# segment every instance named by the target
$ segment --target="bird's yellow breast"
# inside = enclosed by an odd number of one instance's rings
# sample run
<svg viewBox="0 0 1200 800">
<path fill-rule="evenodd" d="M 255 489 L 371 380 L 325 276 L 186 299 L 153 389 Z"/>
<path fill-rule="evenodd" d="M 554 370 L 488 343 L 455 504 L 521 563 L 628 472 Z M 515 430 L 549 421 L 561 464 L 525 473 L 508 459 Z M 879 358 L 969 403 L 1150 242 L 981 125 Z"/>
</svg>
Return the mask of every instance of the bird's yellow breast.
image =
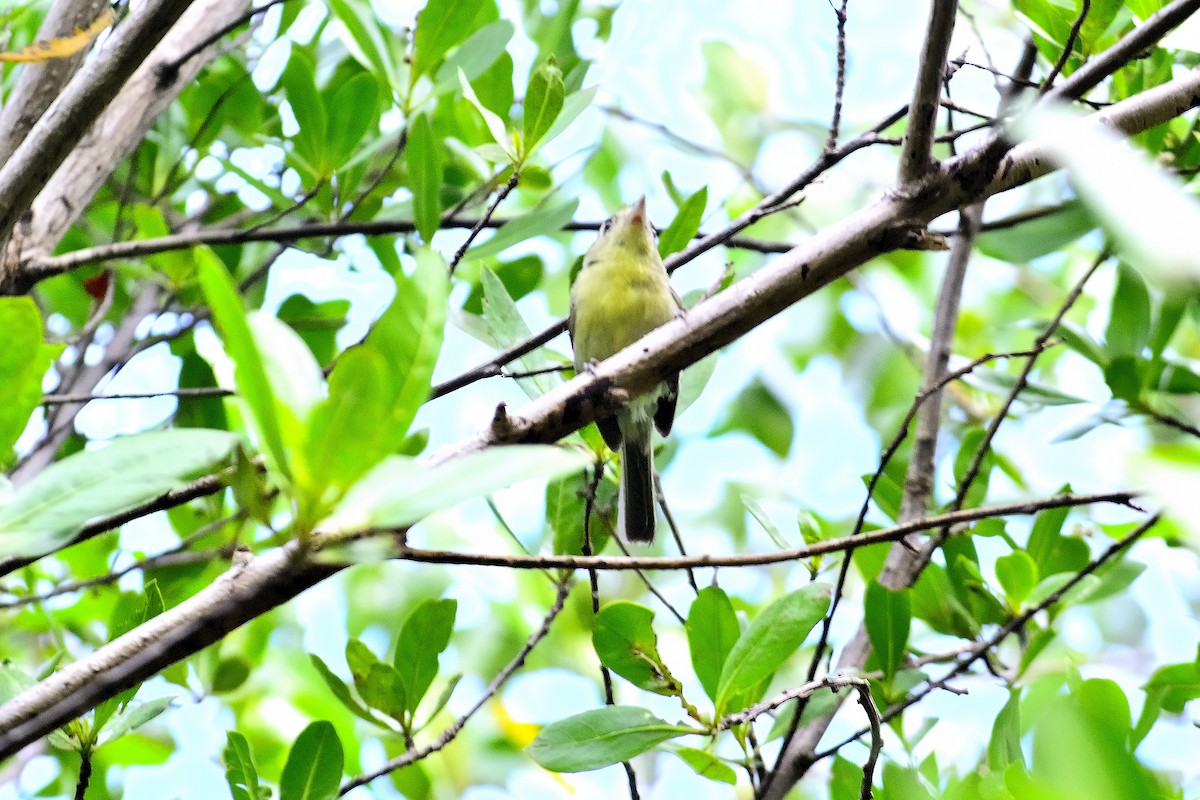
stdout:
<svg viewBox="0 0 1200 800">
<path fill-rule="evenodd" d="M 573 334 L 576 367 L 581 368 L 591 361 L 601 361 L 636 341 L 655 328 L 671 320 L 678 313 L 679 306 L 660 261 L 637 253 L 626 251 L 609 253 L 582 269 L 572 286 Z"/>
</svg>

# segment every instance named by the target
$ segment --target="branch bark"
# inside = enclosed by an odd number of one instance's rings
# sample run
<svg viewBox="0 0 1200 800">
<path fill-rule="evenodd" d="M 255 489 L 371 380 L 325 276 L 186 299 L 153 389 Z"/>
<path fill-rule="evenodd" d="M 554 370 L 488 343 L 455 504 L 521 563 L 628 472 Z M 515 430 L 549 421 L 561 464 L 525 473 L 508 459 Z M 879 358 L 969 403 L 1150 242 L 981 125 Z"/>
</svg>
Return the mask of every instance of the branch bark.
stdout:
<svg viewBox="0 0 1200 800">
<path fill-rule="evenodd" d="M 214 47 L 181 65 L 175 83 L 163 85 L 158 66 L 176 61 L 180 55 L 239 16 L 247 5 L 246 0 L 153 0 L 137 7 L 112 33 L 110 41 L 92 61 L 79 71 L 0 170 L 0 241 L 15 234 L 23 258 L 7 260 L 0 275 L 0 295 L 26 292 L 33 283 L 20 266 L 29 254 L 50 253 L 116 166 L 136 147 L 155 120 L 214 55 Z"/>
<path fill-rule="evenodd" d="M 932 154 L 936 123 L 947 57 L 957 13 L 957 0 L 932 0 L 927 27 L 918 63 L 917 75 L 909 108 L 908 123 L 903 142 L 899 170 L 899 184 L 904 185 L 920 180 L 935 163 Z"/>
</svg>

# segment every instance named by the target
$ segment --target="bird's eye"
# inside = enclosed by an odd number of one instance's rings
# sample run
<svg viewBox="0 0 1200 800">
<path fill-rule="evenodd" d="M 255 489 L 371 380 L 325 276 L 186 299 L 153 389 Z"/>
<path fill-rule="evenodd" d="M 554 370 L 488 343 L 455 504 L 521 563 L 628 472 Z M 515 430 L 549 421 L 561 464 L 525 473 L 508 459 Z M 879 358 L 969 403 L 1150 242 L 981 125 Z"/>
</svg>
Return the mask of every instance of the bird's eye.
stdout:
<svg viewBox="0 0 1200 800">
<path fill-rule="evenodd" d="M 614 222 L 614 218 L 609 218 L 604 221 L 601 225 L 599 230 L 601 234 L 608 232 L 612 227 Z"/>
</svg>

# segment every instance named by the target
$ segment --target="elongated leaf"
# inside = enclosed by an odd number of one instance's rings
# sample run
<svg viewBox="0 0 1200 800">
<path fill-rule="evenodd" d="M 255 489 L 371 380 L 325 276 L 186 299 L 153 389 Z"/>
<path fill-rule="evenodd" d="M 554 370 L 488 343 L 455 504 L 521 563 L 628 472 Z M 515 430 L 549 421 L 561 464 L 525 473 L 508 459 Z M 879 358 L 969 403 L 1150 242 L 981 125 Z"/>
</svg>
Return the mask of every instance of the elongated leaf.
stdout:
<svg viewBox="0 0 1200 800">
<path fill-rule="evenodd" d="M 669 724 L 642 708 L 627 706 L 608 706 L 579 714 L 547 726 L 525 750 L 543 768 L 558 772 L 579 772 L 597 769 L 626 761 L 669 739 L 700 732 L 685 726 Z"/>
<path fill-rule="evenodd" d="M 454 53 L 449 56 L 437 71 L 433 91 L 435 95 L 444 93 L 458 86 L 458 74 L 460 70 L 467 79 L 472 81 L 485 73 L 505 54 L 507 46 L 515 31 L 513 24 L 508 20 L 502 19 L 485 26 L 472 34 Z"/>
<path fill-rule="evenodd" d="M 169 708 L 174 698 L 169 697 L 161 697 L 142 703 L 130 706 L 113 717 L 106 726 L 98 744 L 104 744 L 114 740 L 133 730 L 138 728 L 154 719 Z"/>
<path fill-rule="evenodd" d="M 510 246 L 537 236 L 548 235 L 561 231 L 566 224 L 571 221 L 578 206 L 578 199 L 554 205 L 545 205 L 533 211 L 514 218 L 498 229 L 491 238 L 471 248 L 467 254 L 469 258 L 482 259 L 498 255 Z"/>
<path fill-rule="evenodd" d="M 393 89 L 401 88 L 396 68 L 389 57 L 385 57 L 389 50 L 376 18 L 374 10 L 366 0 L 327 0 L 334 13 L 345 26 L 350 35 L 352 44 L 351 51 L 359 61 L 379 75 L 386 77 Z"/>
<path fill-rule="evenodd" d="M 440 653 L 448 646 L 457 610 L 457 601 L 450 599 L 426 600 L 416 608 L 404 623 L 397 644 L 393 665 L 405 690 L 405 703 L 410 713 L 415 712 L 437 673 Z"/>
<path fill-rule="evenodd" d="M 315 66 L 310 57 L 300 49 L 294 49 L 281 78 L 289 104 L 300 130 L 295 137 L 295 155 L 320 178 L 331 174 L 327 146 L 328 119 L 323 99 L 315 85 Z"/>
<path fill-rule="evenodd" d="M 891 591 L 875 581 L 867 585 L 864 601 L 864 622 L 876 657 L 883 669 L 886 682 L 890 683 L 902 661 L 908 638 L 911 621 L 911 604 L 908 590 Z"/>
<path fill-rule="evenodd" d="M 244 735 L 235 731 L 228 731 L 227 736 L 227 744 L 223 752 L 223 759 L 226 766 L 226 779 L 235 800 L 265 800 L 267 794 L 261 786 L 248 742 Z"/>
<path fill-rule="evenodd" d="M 737 709 L 728 708 L 728 702 L 733 696 L 750 689 L 772 674 L 789 657 L 798 649 L 811 630 L 824 617 L 830 602 L 830 587 L 819 584 L 810 584 L 803 588 L 783 596 L 764 609 L 751 623 L 735 644 L 726 660 L 719 679 L 717 696 L 714 702 L 718 716 Z"/>
<path fill-rule="evenodd" d="M 276 470 L 286 476 L 290 474 L 288 460 L 276 407 L 275 394 L 246 318 L 240 298 L 225 267 L 211 253 L 198 254 L 198 276 L 200 284 L 227 352 L 235 365 L 235 377 L 240 393 L 251 412 L 261 444 Z"/>
<path fill-rule="evenodd" d="M 657 649 L 657 638 L 651 626 L 654 614 L 649 608 L 632 602 L 620 601 L 606 605 L 596 617 L 592 638 L 594 648 L 602 664 L 640 688 L 663 695 L 676 696 L 682 692 L 682 688 L 666 667 Z"/>
<path fill-rule="evenodd" d="M 397 271 L 393 276 L 397 289 L 393 302 L 372 327 L 364 342 L 364 346 L 371 348 L 385 358 L 388 364 L 390 416 L 384 425 L 391 437 L 387 452 L 393 452 L 403 441 L 419 408 L 429 397 L 432 375 L 443 342 L 449 284 L 447 267 L 441 256 L 425 247 L 415 252 L 416 267 L 410 278 Z"/>
<path fill-rule="evenodd" d="M 42 398 L 42 380 L 52 361 L 62 351 L 62 346 L 50 346 L 43 342 L 43 322 L 35 302 L 30 297 L 1 297 L 0 302 L 0 331 L 4 332 L 4 344 L 0 349 L 0 386 L 4 387 L 5 401 L 0 404 L 0 466 L 6 461 L 11 448 L 23 431 Z"/>
<path fill-rule="evenodd" d="M 1139 269 L 1162 281 L 1200 281 L 1200 250 L 1195 245 L 1195 232 L 1200 229 L 1200 203 L 1182 187 L 1181 183 L 1107 127 L 1080 118 L 1063 107 L 1047 107 L 1041 103 L 1020 119 L 1015 127 L 1022 137 L 1034 138 L 1047 147 L 1052 158 L 1066 169 L 1082 201 L 1087 204 L 1118 244 L 1125 257 Z"/>
<path fill-rule="evenodd" d="M 478 17 L 483 0 L 430 0 L 417 16 L 414 43 L 413 67 L 415 75 L 426 75 L 450 48 L 464 40 L 473 31 L 472 27 Z"/>
<path fill-rule="evenodd" d="M 413 212 L 417 230 L 423 242 L 428 245 L 439 225 L 441 212 L 440 195 L 444 171 L 440 142 L 435 137 L 428 117 L 424 114 L 416 117 L 411 124 L 406 151 L 406 160 L 409 172 L 410 186 L 413 196 Z"/>
<path fill-rule="evenodd" d="M 1118 267 L 1117 279 L 1111 302 L 1109 321 L 1105 333 L 1105 344 L 1110 355 L 1129 355 L 1137 357 L 1150 340 L 1151 330 L 1151 307 L 1149 295 L 1145 284 L 1138 272 L 1122 261 Z"/>
<path fill-rule="evenodd" d="M 344 761 L 343 749 L 332 724 L 326 721 L 317 721 L 310 724 L 297 738 L 290 751 L 280 779 L 280 800 L 334 800 L 338 795 L 338 789 L 342 776 Z"/>
<path fill-rule="evenodd" d="M 201 429 L 174 429 L 118 439 L 104 448 L 76 453 L 48 467 L 21 489 L 0 511 L 0 558 L 33 558 L 56 550 L 71 542 L 88 521 L 126 511 L 213 470 L 229 456 L 240 439 L 233 433 Z"/>
<path fill-rule="evenodd" d="M 348 531 L 409 525 L 440 509 L 448 508 L 472 497 L 488 494 L 523 480 L 557 478 L 591 463 L 586 453 L 549 446 L 530 445 L 492 448 L 431 467 L 400 456 L 391 456 L 370 472 L 349 491 L 323 526 L 331 530 Z"/>
<path fill-rule="evenodd" d="M 488 327 L 488 331 L 498 349 L 506 349 L 529 338 L 533 334 L 500 278 L 486 265 L 481 272 L 481 283 L 483 290 L 482 312 Z M 562 381 L 554 372 L 517 379 L 518 386 L 532 399 L 540 396 Z M 538 348 L 516 360 L 520 371 L 534 372 L 562 364 L 548 353 L 545 348 Z"/>
<path fill-rule="evenodd" d="M 331 168 L 336 169 L 345 166 L 364 137 L 376 122 L 379 97 L 379 83 L 370 73 L 359 73 L 337 89 L 333 96 L 329 109 L 329 118 L 332 123 L 327 132 L 327 146 Z"/>
<path fill-rule="evenodd" d="M 707 185 L 686 198 L 680 206 L 674 219 L 662 232 L 659 238 L 659 254 L 664 258 L 670 254 L 684 249 L 698 231 L 700 226 L 707 203 Z"/>
<path fill-rule="evenodd" d="M 685 627 L 693 668 L 703 688 L 711 700 L 716 698 L 721 674 L 729 654 L 740 636 L 740 627 L 735 613 L 727 595 L 719 587 L 709 586 L 700 590 L 689 610 Z"/>
<path fill-rule="evenodd" d="M 393 438 L 386 419 L 392 414 L 394 399 L 388 389 L 391 380 L 387 373 L 389 366 L 384 356 L 373 347 L 362 346 L 349 349 L 340 357 L 329 378 L 329 395 L 313 412 L 309 426 L 308 468 L 319 497 L 327 486 L 347 487 L 377 464 L 389 453 Z"/>
<path fill-rule="evenodd" d="M 982 232 L 975 238 L 975 246 L 981 253 L 998 260 L 1021 264 L 1059 250 L 1095 228 L 1096 224 L 1095 218 L 1085 205 L 1077 201 L 1066 202 L 1052 213 L 1004 228 Z"/>
<path fill-rule="evenodd" d="M 523 156 L 527 156 L 550 129 L 563 107 L 565 93 L 561 71 L 553 58 L 534 69 L 530 76 L 524 99 L 522 133 Z"/>
<path fill-rule="evenodd" d="M 710 779 L 732 785 L 736 785 L 736 774 L 731 766 L 710 752 L 688 747 L 678 747 L 673 752 L 692 768 L 697 774 Z"/>
<path fill-rule="evenodd" d="M 338 700 L 350 711 L 360 718 L 379 726 L 386 727 L 383 722 L 356 700 L 350 692 L 349 688 L 345 682 L 333 672 L 329 668 L 320 657 L 314 654 L 310 654 L 310 660 L 328 687 Z"/>
</svg>

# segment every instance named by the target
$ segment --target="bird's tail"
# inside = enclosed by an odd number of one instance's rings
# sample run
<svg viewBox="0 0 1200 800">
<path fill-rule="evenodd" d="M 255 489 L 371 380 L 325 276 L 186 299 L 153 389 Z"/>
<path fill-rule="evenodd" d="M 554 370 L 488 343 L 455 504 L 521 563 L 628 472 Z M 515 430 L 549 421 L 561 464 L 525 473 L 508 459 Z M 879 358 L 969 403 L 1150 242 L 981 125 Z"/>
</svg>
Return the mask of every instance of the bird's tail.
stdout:
<svg viewBox="0 0 1200 800">
<path fill-rule="evenodd" d="M 650 419 L 646 417 L 628 426 L 624 433 L 621 449 L 621 485 L 619 505 L 619 528 L 626 540 L 632 542 L 649 543 L 654 540 L 656 523 Z"/>
</svg>

